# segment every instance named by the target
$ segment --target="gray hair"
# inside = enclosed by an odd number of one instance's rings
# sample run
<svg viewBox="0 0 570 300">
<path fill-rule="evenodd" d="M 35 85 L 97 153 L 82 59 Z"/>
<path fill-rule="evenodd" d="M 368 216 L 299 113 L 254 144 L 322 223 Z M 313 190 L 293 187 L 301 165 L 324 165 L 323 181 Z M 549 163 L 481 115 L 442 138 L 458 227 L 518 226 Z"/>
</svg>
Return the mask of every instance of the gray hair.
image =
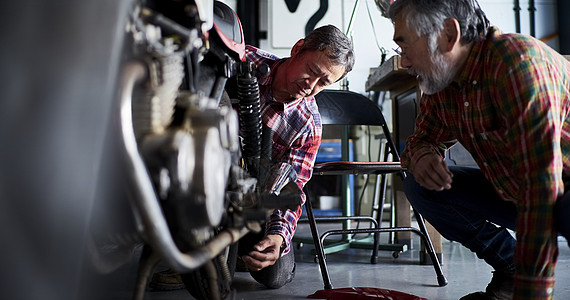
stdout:
<svg viewBox="0 0 570 300">
<path fill-rule="evenodd" d="M 388 16 L 393 22 L 403 12 L 406 16 L 407 25 L 420 36 L 425 35 L 429 35 L 429 40 L 430 48 L 435 47 L 435 40 L 443 28 L 443 22 L 449 18 L 454 18 L 459 22 L 461 33 L 460 40 L 461 44 L 466 44 L 484 39 L 487 29 L 490 25 L 485 13 L 481 9 L 476 0 L 397 0 L 389 7 Z"/>
<path fill-rule="evenodd" d="M 333 63 L 344 67 L 344 74 L 340 77 L 342 78 L 349 72 L 352 70 L 354 63 L 354 52 L 351 40 L 338 28 L 332 25 L 325 25 L 314 30 L 304 38 L 304 42 L 299 52 L 299 55 L 306 51 L 326 51 L 328 58 L 332 60 Z"/>
</svg>

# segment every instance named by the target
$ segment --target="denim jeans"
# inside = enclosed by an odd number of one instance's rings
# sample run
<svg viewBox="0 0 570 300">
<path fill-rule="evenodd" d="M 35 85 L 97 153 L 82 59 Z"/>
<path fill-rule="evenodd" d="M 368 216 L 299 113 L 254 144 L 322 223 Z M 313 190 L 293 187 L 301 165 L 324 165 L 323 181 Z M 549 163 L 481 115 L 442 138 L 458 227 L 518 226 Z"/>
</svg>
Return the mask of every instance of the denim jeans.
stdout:
<svg viewBox="0 0 570 300">
<path fill-rule="evenodd" d="M 419 185 L 410 173 L 404 181 L 404 191 L 412 206 L 419 212 L 447 239 L 459 242 L 477 254 L 478 257 L 483 259 L 496 270 L 509 270 L 514 268 L 513 260 L 515 240 L 505 228 L 515 230 L 517 212 L 515 203 L 502 200 L 497 194 L 491 184 L 478 168 L 450 166 L 450 170 L 454 175 L 451 190 L 435 191 L 427 190 Z M 557 200 L 554 210 L 555 225 L 559 234 L 565 237 L 570 248 L 570 189 L 567 184 L 565 194 Z"/>
<path fill-rule="evenodd" d="M 255 280 L 269 288 L 273 288 L 274 289 L 279 288 L 292 281 L 294 277 L 296 268 L 293 247 L 290 247 L 290 251 L 278 259 L 275 264 L 267 267 L 259 271 L 250 271 L 250 273 Z M 247 235 L 239 241 L 238 252 L 239 256 L 244 255 L 253 250 L 253 246 L 264 237 L 263 231 L 260 233 L 251 233 Z"/>
<path fill-rule="evenodd" d="M 516 241 L 507 229 L 515 230 L 517 212 L 515 203 L 505 201 L 500 198 L 489 181 L 485 178 L 478 168 L 449 166 L 454 176 L 451 190 L 434 191 L 423 188 L 415 180 L 413 175 L 409 174 L 404 181 L 404 191 L 413 208 L 434 226 L 442 236 L 449 240 L 458 242 L 474 252 L 479 258 L 483 259 L 496 270 L 514 270 L 513 258 Z"/>
<path fill-rule="evenodd" d="M 555 225 L 560 235 L 564 236 L 566 238 L 569 248 L 570 246 L 570 192 L 567 185 L 565 193 L 562 197 L 558 199 L 555 205 L 554 211 Z"/>
</svg>

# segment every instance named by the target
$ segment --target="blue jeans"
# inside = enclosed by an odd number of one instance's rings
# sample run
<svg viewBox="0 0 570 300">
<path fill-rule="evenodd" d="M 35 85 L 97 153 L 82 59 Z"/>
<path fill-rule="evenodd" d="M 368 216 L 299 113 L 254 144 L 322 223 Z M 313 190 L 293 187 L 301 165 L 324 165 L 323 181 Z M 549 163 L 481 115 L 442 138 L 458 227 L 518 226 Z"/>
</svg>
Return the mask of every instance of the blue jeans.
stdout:
<svg viewBox="0 0 570 300">
<path fill-rule="evenodd" d="M 483 259 L 496 270 L 514 270 L 513 258 L 516 241 L 506 229 L 515 230 L 517 211 L 515 204 L 501 199 L 491 184 L 478 168 L 450 166 L 450 169 L 454 176 L 451 190 L 435 191 L 427 190 L 419 185 L 410 173 L 404 181 L 404 191 L 409 201 L 415 209 L 439 231 L 442 236 L 452 241 L 457 241 L 475 253 L 479 258 Z M 564 196 L 558 199 L 555 210 L 555 223 L 560 234 L 566 237 L 570 242 L 570 192 L 566 192 Z"/>
<path fill-rule="evenodd" d="M 485 179 L 481 171 L 475 168 L 450 166 L 450 170 L 454 175 L 451 189 L 440 191 L 431 191 L 420 186 L 415 180 L 413 175 L 409 174 L 404 181 L 404 191 L 413 208 L 434 226 L 442 236 L 449 240 L 458 242 L 474 252 L 479 258 L 483 259 L 496 270 L 514 270 L 513 258 L 516 241 L 506 228 L 515 230 L 517 212 L 515 203 L 504 201 L 500 198 L 489 181 Z"/>
<path fill-rule="evenodd" d="M 554 211 L 555 225 L 560 235 L 564 236 L 568 243 L 569 248 L 570 246 L 570 192 L 568 184 L 566 184 L 565 194 L 560 198 L 557 201 L 555 205 Z"/>
</svg>

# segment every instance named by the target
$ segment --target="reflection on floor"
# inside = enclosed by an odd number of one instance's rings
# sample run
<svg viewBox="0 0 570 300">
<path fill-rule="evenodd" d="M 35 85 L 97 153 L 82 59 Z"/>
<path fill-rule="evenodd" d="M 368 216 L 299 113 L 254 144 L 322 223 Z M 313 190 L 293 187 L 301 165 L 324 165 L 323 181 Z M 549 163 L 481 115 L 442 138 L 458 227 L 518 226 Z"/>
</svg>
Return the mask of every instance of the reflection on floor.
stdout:
<svg viewBox="0 0 570 300">
<path fill-rule="evenodd" d="M 376 287 L 404 292 L 429 299 L 444 300 L 458 299 L 462 296 L 474 291 L 483 290 L 491 278 L 491 268 L 462 245 L 443 240 L 443 271 L 449 282 L 445 287 L 438 287 L 433 265 L 419 265 L 418 247 L 419 241 L 414 241 L 415 249 L 404 252 L 397 259 L 393 258 L 391 252 L 382 251 L 377 265 L 370 264 L 370 250 L 350 249 L 327 255 L 327 263 L 334 288 L 349 287 Z M 297 264 L 296 276 L 292 282 L 281 289 L 269 290 L 254 281 L 248 273 L 237 272 L 233 286 L 236 291 L 227 299 L 269 299 L 274 300 L 303 299 L 324 287 L 318 264 L 314 263 L 314 257 L 311 253 L 312 245 L 305 245 L 295 252 Z M 559 241 L 560 249 L 559 259 L 556 269 L 556 282 L 554 299 L 570 299 L 570 250 L 562 237 Z M 136 268 L 136 260 L 132 264 L 119 271 L 124 275 L 118 277 L 116 283 L 117 290 L 111 293 L 113 299 L 130 299 Z M 186 290 L 163 292 L 148 290 L 145 296 L 145 300 L 170 300 L 193 299 Z M 298 235 L 310 236 L 305 224 L 299 224 Z"/>
</svg>

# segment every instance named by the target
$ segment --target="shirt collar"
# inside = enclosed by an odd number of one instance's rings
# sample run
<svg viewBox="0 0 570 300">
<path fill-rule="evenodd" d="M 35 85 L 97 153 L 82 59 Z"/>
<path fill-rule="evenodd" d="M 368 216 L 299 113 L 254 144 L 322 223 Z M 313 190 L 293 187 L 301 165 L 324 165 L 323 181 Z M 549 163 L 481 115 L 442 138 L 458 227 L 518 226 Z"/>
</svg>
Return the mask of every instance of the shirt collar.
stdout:
<svg viewBox="0 0 570 300">
<path fill-rule="evenodd" d="M 284 114 L 287 115 L 292 111 L 296 110 L 298 106 L 302 101 L 307 100 L 314 99 L 314 97 L 300 98 L 284 103 L 277 102 L 273 97 L 272 91 L 268 93 L 265 93 L 262 98 L 262 103 L 265 103 L 265 105 L 282 105 Z M 269 89 L 270 91 L 270 87 L 268 87 Z"/>
<path fill-rule="evenodd" d="M 461 88 L 467 84 L 477 84 L 477 79 L 480 78 L 482 72 L 483 66 L 482 59 L 483 61 L 483 51 L 488 41 L 492 39 L 498 33 L 498 29 L 495 27 L 490 27 L 487 32 L 486 38 L 482 40 L 475 43 L 472 48 L 469 54 L 464 67 L 459 74 L 457 81 L 457 85 Z"/>
<path fill-rule="evenodd" d="M 284 104 L 284 110 L 285 114 L 289 114 L 287 113 L 295 109 L 295 107 L 299 105 L 305 98 L 301 98 L 285 103 Z"/>
</svg>

